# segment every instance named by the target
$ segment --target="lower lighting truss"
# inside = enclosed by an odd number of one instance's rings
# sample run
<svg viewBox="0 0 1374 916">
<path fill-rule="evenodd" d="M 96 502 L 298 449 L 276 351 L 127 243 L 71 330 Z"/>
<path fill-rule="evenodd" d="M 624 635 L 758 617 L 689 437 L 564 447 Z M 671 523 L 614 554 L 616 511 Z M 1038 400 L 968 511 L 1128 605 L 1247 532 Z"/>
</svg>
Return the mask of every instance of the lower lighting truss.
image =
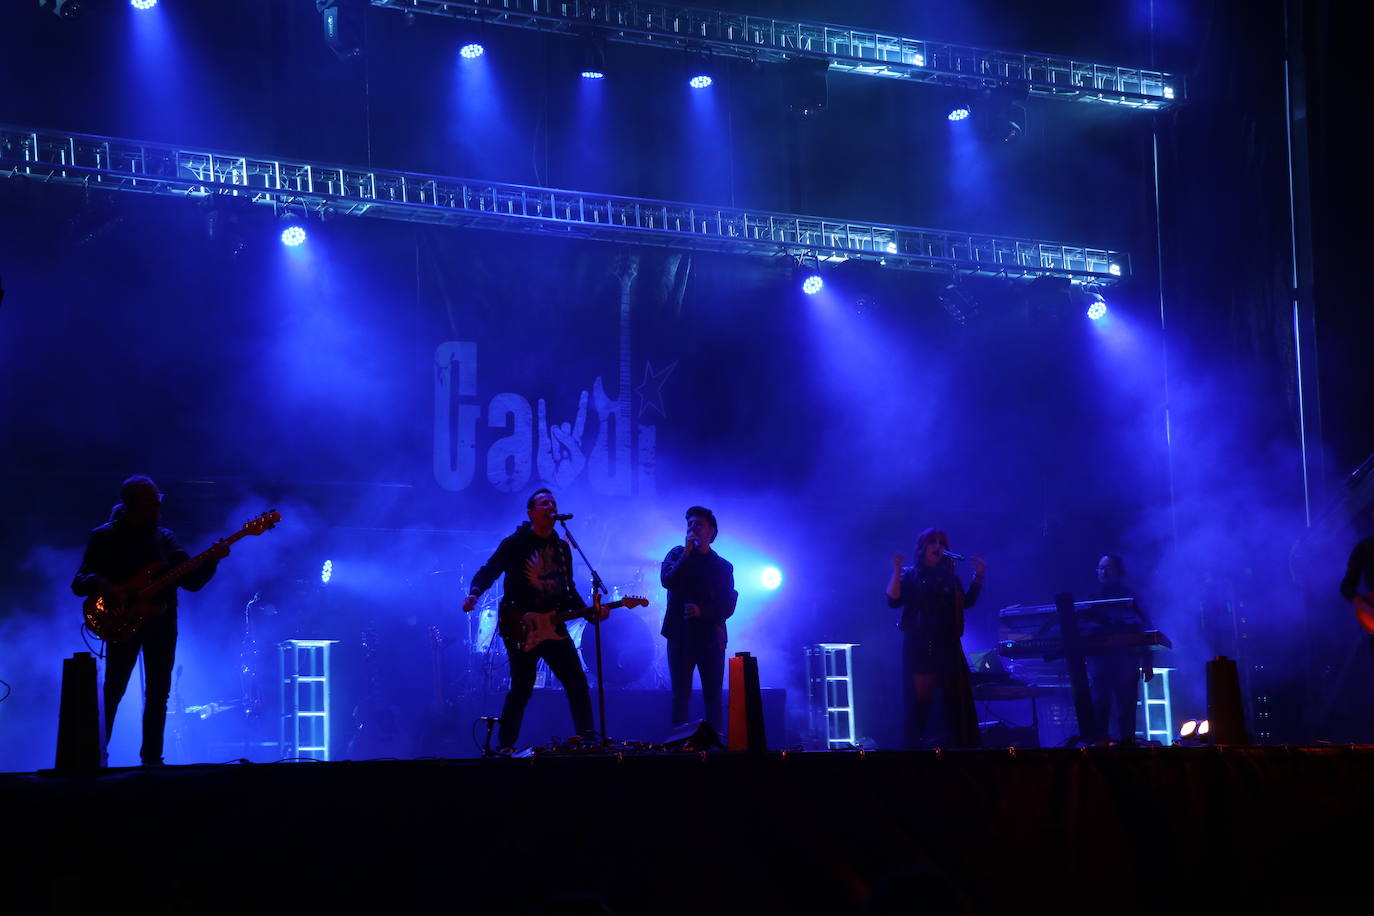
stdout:
<svg viewBox="0 0 1374 916">
<path fill-rule="evenodd" d="M 834 262 L 855 259 L 875 261 L 888 268 L 1023 278 L 1053 276 L 1106 286 L 1131 275 L 1126 252 L 1041 241 L 676 202 L 625 197 L 485 181 L 266 158 L 115 138 L 0 125 L 0 175 L 87 188 L 197 199 L 224 195 L 307 215 L 344 215 L 502 231 L 536 232 L 566 237 L 737 254 L 807 256 Z"/>
<path fill-rule="evenodd" d="M 827 61 L 832 71 L 978 89 L 1001 85 L 1024 87 L 1034 96 L 1109 104 L 1143 110 L 1164 110 L 1185 100 L 1186 84 L 1181 75 L 1038 53 L 986 49 L 900 36 L 892 33 L 830 24 L 628 0 L 370 0 L 372 7 L 563 34 L 594 30 L 611 41 L 697 51 L 755 61 L 777 62 L 799 57 Z"/>
</svg>

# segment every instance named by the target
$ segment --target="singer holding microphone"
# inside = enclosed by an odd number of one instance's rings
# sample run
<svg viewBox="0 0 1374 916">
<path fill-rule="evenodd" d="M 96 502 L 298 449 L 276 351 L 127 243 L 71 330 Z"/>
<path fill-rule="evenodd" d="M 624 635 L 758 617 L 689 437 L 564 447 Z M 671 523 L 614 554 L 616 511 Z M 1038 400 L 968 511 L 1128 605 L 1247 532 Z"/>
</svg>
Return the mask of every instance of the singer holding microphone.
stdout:
<svg viewBox="0 0 1374 916">
<path fill-rule="evenodd" d="M 499 726 L 500 753 L 512 754 L 526 707 L 532 695 L 539 658 L 543 658 L 565 689 L 577 735 L 588 742 L 597 740 L 588 681 L 563 622 L 556 623 L 557 638 L 546 639 L 527 652 L 519 647 L 521 615 L 530 612 L 562 611 L 588 607 L 572 582 L 572 560 L 570 546 L 554 530 L 555 523 L 573 517 L 558 514 L 555 498 L 549 489 L 538 489 L 527 500 L 528 521 L 521 523 L 513 533 L 501 541 L 489 560 L 471 577 L 470 592 L 463 605 L 464 611 L 471 611 L 482 593 L 504 574 L 504 591 L 499 605 L 498 630 L 507 647 L 512 685 L 504 703 Z M 602 620 L 609 613 L 603 609 Z"/>
<path fill-rule="evenodd" d="M 965 609 L 974 605 L 982 589 L 987 564 L 979 557 L 971 558 L 975 573 L 966 591 L 955 572 L 954 562 L 968 558 L 950 552 L 946 533 L 930 527 L 917 536 L 915 564 L 907 568 L 902 554 L 893 555 L 893 570 L 886 591 L 889 607 L 903 609 L 898 625 L 904 634 L 902 675 L 905 706 L 905 744 L 910 750 L 940 747 L 977 747 L 981 743 L 972 694 L 968 665 L 961 643 Z"/>
<path fill-rule="evenodd" d="M 738 596 L 734 583 L 732 565 L 711 548 L 719 530 L 713 512 L 705 507 L 693 506 L 686 511 L 687 528 L 683 545 L 671 547 L 661 566 L 661 583 L 667 591 L 666 611 L 661 633 L 667 641 L 667 658 L 672 689 L 671 708 L 672 727 L 687 722 L 693 670 L 699 671 L 706 721 L 720 733 L 722 722 L 722 690 L 727 640 L 726 620 L 735 612 Z"/>
</svg>

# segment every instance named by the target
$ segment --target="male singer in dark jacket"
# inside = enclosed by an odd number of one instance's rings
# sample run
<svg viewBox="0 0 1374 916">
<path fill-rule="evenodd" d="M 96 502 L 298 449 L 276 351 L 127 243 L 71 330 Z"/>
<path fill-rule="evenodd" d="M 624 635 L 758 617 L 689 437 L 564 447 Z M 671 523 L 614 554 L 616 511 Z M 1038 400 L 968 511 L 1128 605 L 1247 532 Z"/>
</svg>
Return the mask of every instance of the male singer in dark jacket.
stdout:
<svg viewBox="0 0 1374 916">
<path fill-rule="evenodd" d="M 499 631 L 508 648 L 511 682 L 500 719 L 499 738 L 502 754 L 511 754 L 517 739 L 526 706 L 532 696 L 538 661 L 542 657 L 562 684 L 567 695 L 577 735 L 594 741 L 596 734 L 588 683 L 564 623 L 558 623 L 555 630 L 562 639 L 545 639 L 528 652 L 516 647 L 519 618 L 523 613 L 557 611 L 585 608 L 587 604 L 573 586 L 571 549 L 553 530 L 558 509 L 553 494 L 547 489 L 536 490 L 527 501 L 528 522 L 521 523 L 513 534 L 503 539 L 486 563 L 473 576 L 463 610 L 472 611 L 479 596 L 504 574 L 504 590 L 499 607 Z"/>
<path fill-rule="evenodd" d="M 114 596 L 116 586 L 134 577 L 150 563 L 159 562 L 171 569 L 190 558 L 171 530 L 159 526 L 162 495 L 152 479 L 141 475 L 128 478 L 120 489 L 121 502 L 114 507 L 109 522 L 94 529 L 71 587 L 77 596 Z M 228 554 L 228 546 L 216 543 L 212 560 L 184 576 L 160 598 L 168 604 L 164 611 L 148 619 L 134 636 L 108 645 L 104 686 L 106 737 L 111 733 L 115 714 L 141 650 L 145 661 L 145 690 L 140 757 L 145 766 L 161 766 L 167 704 L 170 692 L 177 634 L 177 588 L 197 591 L 209 582 L 217 567 L 218 559 Z"/>
<path fill-rule="evenodd" d="M 667 657 L 672 687 L 671 719 L 674 726 L 686 723 L 694 669 L 699 671 L 706 721 L 719 731 L 722 723 L 721 698 L 727 640 L 726 620 L 734 613 L 738 598 L 734 585 L 732 565 L 714 552 L 711 546 L 718 533 L 716 518 L 710 509 L 695 505 L 686 511 L 687 529 L 684 545 L 672 547 L 661 566 L 661 581 L 668 594 L 666 611 L 661 633 L 667 640 Z"/>
</svg>

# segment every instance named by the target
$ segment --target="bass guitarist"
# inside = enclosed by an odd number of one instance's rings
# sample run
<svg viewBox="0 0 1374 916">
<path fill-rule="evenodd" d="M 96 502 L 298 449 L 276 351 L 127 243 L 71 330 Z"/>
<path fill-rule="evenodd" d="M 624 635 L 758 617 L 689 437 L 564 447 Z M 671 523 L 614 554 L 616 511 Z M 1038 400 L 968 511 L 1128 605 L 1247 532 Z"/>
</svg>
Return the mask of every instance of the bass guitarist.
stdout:
<svg viewBox="0 0 1374 916">
<path fill-rule="evenodd" d="M 211 559 L 185 575 L 156 599 L 164 608 L 149 618 L 133 636 L 107 644 L 104 695 L 106 737 L 111 733 L 116 713 L 141 649 L 145 664 L 145 696 L 140 755 L 143 766 L 161 766 L 167 703 L 170 691 L 177 634 L 177 587 L 198 591 L 213 577 L 219 560 L 230 552 L 222 541 L 211 548 Z M 120 488 L 120 502 L 114 508 L 109 522 L 94 529 L 72 585 L 73 592 L 80 597 L 100 596 L 107 600 L 118 600 L 118 584 L 131 580 L 152 562 L 174 567 L 190 559 L 172 531 L 159 525 L 162 494 L 152 479 L 139 475 L 128 478 Z"/>
<path fill-rule="evenodd" d="M 1343 598 L 1350 602 L 1359 623 L 1369 634 L 1370 647 L 1374 651 L 1374 536 L 1368 536 L 1357 542 L 1349 557 L 1346 570 L 1340 584 L 1340 591 Z"/>
<path fill-rule="evenodd" d="M 524 711 L 532 695 L 539 659 L 544 659 L 563 686 L 568 698 L 575 731 L 583 740 L 595 741 L 596 734 L 588 683 L 577 654 L 562 622 L 555 624 L 556 638 L 543 639 L 527 651 L 521 622 L 524 614 L 584 609 L 587 605 L 573 586 L 571 549 L 553 528 L 558 518 L 556 501 L 550 489 L 537 489 L 527 500 L 528 521 L 521 523 L 513 534 L 503 539 L 486 563 L 472 576 L 469 593 L 463 605 L 465 611 L 474 610 L 479 596 L 504 575 L 504 593 L 499 606 L 498 631 L 507 647 L 512 682 L 500 717 L 499 740 L 502 755 L 511 755 L 517 740 Z M 608 615 L 608 610 L 602 609 L 602 620 Z"/>
</svg>

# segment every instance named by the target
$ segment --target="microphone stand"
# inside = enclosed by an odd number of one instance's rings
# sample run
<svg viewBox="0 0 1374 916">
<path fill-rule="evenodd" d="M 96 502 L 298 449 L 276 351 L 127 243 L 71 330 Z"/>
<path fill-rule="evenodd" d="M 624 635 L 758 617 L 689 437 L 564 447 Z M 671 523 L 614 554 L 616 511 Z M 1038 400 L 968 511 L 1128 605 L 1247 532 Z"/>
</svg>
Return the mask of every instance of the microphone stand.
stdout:
<svg viewBox="0 0 1374 916">
<path fill-rule="evenodd" d="M 604 748 L 609 745 L 605 714 L 605 696 L 603 670 L 602 642 L 600 629 L 601 619 L 601 596 L 607 592 L 598 572 L 590 563 L 582 549 L 572 534 L 565 520 L 560 522 L 563 527 L 564 536 L 581 557 L 590 574 L 593 591 L 593 612 L 592 622 L 596 637 L 596 674 L 601 744 Z"/>
</svg>

